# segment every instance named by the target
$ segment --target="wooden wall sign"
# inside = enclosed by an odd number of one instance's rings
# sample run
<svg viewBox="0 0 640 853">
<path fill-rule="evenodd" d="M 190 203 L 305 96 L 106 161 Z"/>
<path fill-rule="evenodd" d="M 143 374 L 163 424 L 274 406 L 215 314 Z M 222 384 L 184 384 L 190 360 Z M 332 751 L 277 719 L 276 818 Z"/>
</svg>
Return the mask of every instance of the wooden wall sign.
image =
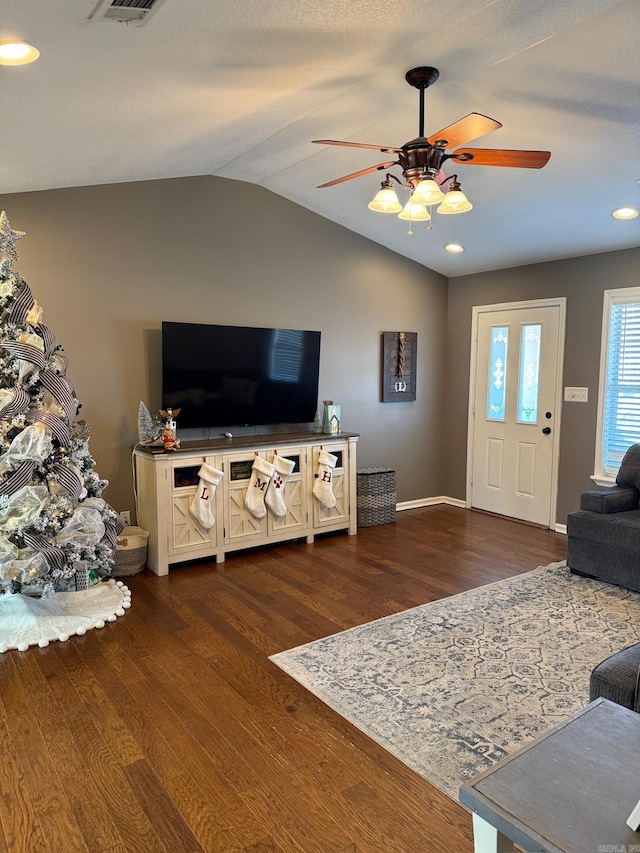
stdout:
<svg viewBox="0 0 640 853">
<path fill-rule="evenodd" d="M 382 402 L 400 402 L 415 401 L 416 397 L 417 336 L 417 332 L 382 332 Z"/>
</svg>

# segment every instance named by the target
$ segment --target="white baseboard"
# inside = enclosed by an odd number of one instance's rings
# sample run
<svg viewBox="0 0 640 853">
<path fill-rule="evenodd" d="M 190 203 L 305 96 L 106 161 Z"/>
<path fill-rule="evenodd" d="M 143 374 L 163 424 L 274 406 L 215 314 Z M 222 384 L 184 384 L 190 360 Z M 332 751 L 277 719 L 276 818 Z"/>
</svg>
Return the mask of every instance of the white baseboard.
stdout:
<svg viewBox="0 0 640 853">
<path fill-rule="evenodd" d="M 557 522 L 554 528 L 555 532 L 566 535 L 567 533 L 567 525 L 565 524 L 559 524 Z"/>
<path fill-rule="evenodd" d="M 401 502 L 396 504 L 396 510 L 399 511 L 441 504 L 445 504 L 458 507 L 465 508 L 467 503 L 463 500 L 457 499 L 445 496 L 441 496 L 437 497 L 433 497 Z"/>
</svg>

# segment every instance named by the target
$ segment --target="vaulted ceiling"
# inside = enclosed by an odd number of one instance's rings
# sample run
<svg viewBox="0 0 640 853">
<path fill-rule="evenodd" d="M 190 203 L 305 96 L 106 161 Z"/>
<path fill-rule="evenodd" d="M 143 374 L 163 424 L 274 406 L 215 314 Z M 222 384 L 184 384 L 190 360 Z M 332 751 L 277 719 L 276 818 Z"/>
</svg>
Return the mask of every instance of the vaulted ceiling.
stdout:
<svg viewBox="0 0 640 853">
<path fill-rule="evenodd" d="M 0 192 L 8 193 L 74 186 L 210 174 L 258 184 L 447 276 L 640 246 L 640 220 L 616 221 L 610 211 L 622 205 L 640 206 L 640 132 L 638 88 L 640 81 L 640 5 L 637 0 L 400 0 L 242 0 L 166 0 L 142 27 L 108 20 L 88 21 L 97 0 L 3 0 L 0 39 L 18 35 L 39 47 L 42 57 L 32 65 L 1 68 Z M 551 161 L 541 170 L 445 164 L 447 175 L 456 172 L 474 210 L 457 216 L 433 216 L 432 228 L 416 223 L 409 237 L 406 222 L 367 210 L 385 172 L 377 172 L 321 190 L 319 184 L 394 157 L 371 150 L 313 145 L 312 140 L 326 138 L 398 147 L 418 135 L 418 92 L 404 81 L 406 70 L 423 64 L 439 68 L 440 78 L 425 94 L 425 131 L 427 136 L 474 111 L 498 120 L 504 127 L 469 144 L 475 147 L 550 150 Z M 464 254 L 448 255 L 443 245 L 454 240 L 465 247 Z M 261 224 L 248 213 L 242 226 L 249 232 Z"/>
</svg>

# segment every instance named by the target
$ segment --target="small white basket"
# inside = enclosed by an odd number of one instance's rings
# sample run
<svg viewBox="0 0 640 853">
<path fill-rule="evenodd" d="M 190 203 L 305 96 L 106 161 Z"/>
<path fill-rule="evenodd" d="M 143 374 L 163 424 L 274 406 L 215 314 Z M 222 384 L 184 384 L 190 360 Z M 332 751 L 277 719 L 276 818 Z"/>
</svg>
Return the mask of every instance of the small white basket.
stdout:
<svg viewBox="0 0 640 853">
<path fill-rule="evenodd" d="M 118 537 L 116 550 L 114 556 L 114 564 L 110 574 L 115 577 L 130 576 L 142 571 L 146 566 L 149 532 L 137 526 L 126 526 Z"/>
</svg>

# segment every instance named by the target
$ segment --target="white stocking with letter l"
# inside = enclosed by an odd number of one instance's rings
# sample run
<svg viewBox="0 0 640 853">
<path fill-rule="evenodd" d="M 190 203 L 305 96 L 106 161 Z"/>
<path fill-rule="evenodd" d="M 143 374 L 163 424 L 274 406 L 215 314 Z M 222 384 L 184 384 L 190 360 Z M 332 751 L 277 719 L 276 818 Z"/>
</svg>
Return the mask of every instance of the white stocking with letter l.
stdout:
<svg viewBox="0 0 640 853">
<path fill-rule="evenodd" d="M 199 483 L 195 495 L 189 507 L 190 513 L 204 529 L 208 530 L 212 528 L 215 522 L 215 518 L 212 511 L 213 503 L 217 486 L 222 478 L 223 472 L 204 462 L 198 471 Z"/>
</svg>

